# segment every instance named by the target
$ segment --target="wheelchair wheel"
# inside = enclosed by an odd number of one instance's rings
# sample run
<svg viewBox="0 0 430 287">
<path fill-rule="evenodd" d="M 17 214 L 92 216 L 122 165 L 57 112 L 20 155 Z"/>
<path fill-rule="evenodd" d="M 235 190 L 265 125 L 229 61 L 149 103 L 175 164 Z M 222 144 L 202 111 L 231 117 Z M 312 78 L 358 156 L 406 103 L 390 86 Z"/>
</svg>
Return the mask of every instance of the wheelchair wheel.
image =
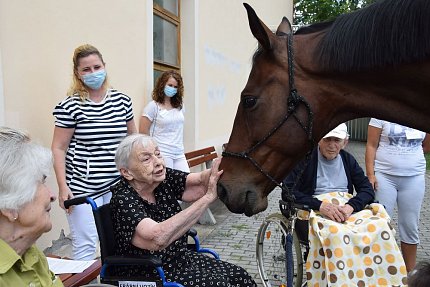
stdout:
<svg viewBox="0 0 430 287">
<path fill-rule="evenodd" d="M 286 218 L 281 213 L 274 213 L 265 218 L 259 229 L 257 237 L 256 248 L 257 265 L 260 277 L 265 287 L 287 287 L 287 281 L 286 258 L 285 244 L 288 222 Z M 293 275 L 294 273 L 293 283 L 294 287 L 298 287 L 302 286 L 304 265 L 301 245 L 297 237 L 297 235 L 294 231 L 293 238 L 292 253 L 294 262 L 293 266 Z"/>
</svg>

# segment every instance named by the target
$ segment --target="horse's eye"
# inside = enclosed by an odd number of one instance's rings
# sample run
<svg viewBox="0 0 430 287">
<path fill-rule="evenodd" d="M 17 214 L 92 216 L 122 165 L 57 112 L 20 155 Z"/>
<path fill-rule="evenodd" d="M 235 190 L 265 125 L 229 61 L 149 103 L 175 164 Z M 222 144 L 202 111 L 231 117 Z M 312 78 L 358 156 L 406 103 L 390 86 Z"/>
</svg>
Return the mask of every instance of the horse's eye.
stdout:
<svg viewBox="0 0 430 287">
<path fill-rule="evenodd" d="M 256 104 L 257 100 L 255 97 L 245 97 L 242 101 L 245 108 L 251 108 Z"/>
</svg>

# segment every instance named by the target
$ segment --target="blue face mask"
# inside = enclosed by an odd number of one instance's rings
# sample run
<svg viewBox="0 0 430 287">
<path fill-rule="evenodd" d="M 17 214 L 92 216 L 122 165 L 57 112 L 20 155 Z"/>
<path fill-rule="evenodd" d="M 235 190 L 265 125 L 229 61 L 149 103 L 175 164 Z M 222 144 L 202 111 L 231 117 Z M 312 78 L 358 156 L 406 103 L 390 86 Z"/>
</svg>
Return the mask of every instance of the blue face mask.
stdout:
<svg viewBox="0 0 430 287">
<path fill-rule="evenodd" d="M 106 72 L 104 69 L 93 73 L 87 74 L 86 74 L 82 76 L 84 84 L 88 87 L 93 90 L 97 90 L 101 87 L 105 80 L 106 76 Z"/>
<path fill-rule="evenodd" d="M 171 97 L 175 96 L 177 93 L 177 88 L 171 87 L 166 85 L 164 89 L 164 92 L 166 96 Z"/>
</svg>

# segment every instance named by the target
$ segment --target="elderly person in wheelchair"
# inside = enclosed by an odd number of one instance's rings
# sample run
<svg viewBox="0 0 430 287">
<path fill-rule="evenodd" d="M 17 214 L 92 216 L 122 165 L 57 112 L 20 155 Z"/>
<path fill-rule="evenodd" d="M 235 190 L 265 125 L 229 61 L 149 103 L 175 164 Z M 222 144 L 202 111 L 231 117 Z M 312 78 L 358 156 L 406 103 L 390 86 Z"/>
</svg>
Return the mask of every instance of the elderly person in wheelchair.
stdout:
<svg viewBox="0 0 430 287">
<path fill-rule="evenodd" d="M 299 238 L 308 237 L 310 249 L 306 264 L 308 286 L 359 286 L 380 286 L 393 285 L 402 286 L 406 284 L 407 275 L 405 265 L 394 237 L 394 230 L 389 223 L 390 219 L 383 206 L 373 202 L 375 194 L 371 184 L 354 157 L 343 149 L 348 139 L 347 126 L 343 123 L 324 136 L 312 152 L 310 158 L 298 164 L 283 182 L 293 193 L 297 203 L 305 205 L 311 209 L 309 221 L 296 220 L 296 232 Z M 286 200 L 287 196 L 284 192 L 281 197 Z"/>
<path fill-rule="evenodd" d="M 43 234 L 51 230 L 52 226 L 50 215 L 51 204 L 56 198 L 46 184 L 46 178 L 50 172 L 52 165 L 52 156 L 50 150 L 32 142 L 29 137 L 20 131 L 5 127 L 0 127 L 0 248 L 1 252 L 0 263 L 0 286 L 63 286 L 61 280 L 50 271 L 46 257 L 35 245 L 36 240 Z"/>
<path fill-rule="evenodd" d="M 157 144 L 151 137 L 141 134 L 135 134 L 127 137 L 120 143 L 116 153 L 115 161 L 122 177 L 120 181 L 112 187 L 112 198 L 110 202 L 118 255 L 142 255 L 149 254 L 159 256 L 163 261 L 163 267 L 167 281 L 173 281 L 188 286 L 256 286 L 255 282 L 245 270 L 235 265 L 202 255 L 188 249 L 186 233 L 198 220 L 204 211 L 217 197 L 216 184 L 223 171 L 218 171 L 220 160 L 216 158 L 211 169 L 198 173 L 187 173 L 177 170 L 166 168 Z M 139 266 L 123 268 L 120 275 L 132 276 L 145 274 L 151 280 L 158 275 L 152 271 Z M 182 211 L 178 201 L 193 202 L 188 208 Z"/>
</svg>

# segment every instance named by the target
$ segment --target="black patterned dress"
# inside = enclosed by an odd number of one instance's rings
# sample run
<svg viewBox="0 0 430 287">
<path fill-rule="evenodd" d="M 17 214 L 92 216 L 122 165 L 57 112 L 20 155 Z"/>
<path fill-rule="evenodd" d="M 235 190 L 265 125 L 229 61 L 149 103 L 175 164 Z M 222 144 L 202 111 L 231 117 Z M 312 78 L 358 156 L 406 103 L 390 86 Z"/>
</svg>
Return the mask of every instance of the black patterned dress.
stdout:
<svg viewBox="0 0 430 287">
<path fill-rule="evenodd" d="M 142 219 L 149 218 L 157 222 L 161 222 L 180 212 L 181 208 L 177 200 L 181 200 L 185 187 L 186 178 L 188 174 L 180 171 L 167 168 L 166 178 L 154 191 L 156 205 L 142 199 L 139 195 L 128 183 L 124 178 L 111 188 L 113 194 L 110 202 L 114 227 L 117 250 L 117 255 L 137 255 L 150 254 L 161 258 L 167 281 L 172 281 L 180 283 L 186 286 L 235 286 L 240 287 L 257 286 L 249 274 L 241 267 L 194 252 L 187 248 L 187 235 L 182 236 L 165 249 L 158 251 L 150 251 L 136 247 L 131 243 L 133 235 L 137 226 Z M 159 278 L 155 270 L 139 266 L 137 267 L 129 267 L 119 272 L 125 276 L 144 276 L 150 279 Z"/>
</svg>

